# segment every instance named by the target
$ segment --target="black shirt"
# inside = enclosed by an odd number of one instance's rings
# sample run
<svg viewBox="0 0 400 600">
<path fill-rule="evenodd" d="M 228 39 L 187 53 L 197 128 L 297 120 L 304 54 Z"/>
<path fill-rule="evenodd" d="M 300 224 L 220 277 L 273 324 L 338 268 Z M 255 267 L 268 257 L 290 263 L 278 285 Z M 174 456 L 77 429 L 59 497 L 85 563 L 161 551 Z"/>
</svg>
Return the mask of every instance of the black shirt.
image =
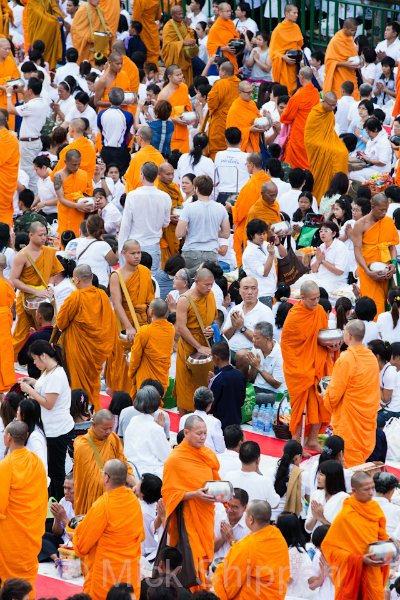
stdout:
<svg viewBox="0 0 400 600">
<path fill-rule="evenodd" d="M 210 412 L 221 421 L 222 429 L 229 425 L 236 424 L 241 424 L 242 419 L 241 408 L 244 404 L 246 393 L 246 382 L 242 373 L 231 365 L 228 365 L 220 369 L 215 370 L 215 376 L 211 383 L 210 388 L 214 395 L 214 402 Z"/>
</svg>

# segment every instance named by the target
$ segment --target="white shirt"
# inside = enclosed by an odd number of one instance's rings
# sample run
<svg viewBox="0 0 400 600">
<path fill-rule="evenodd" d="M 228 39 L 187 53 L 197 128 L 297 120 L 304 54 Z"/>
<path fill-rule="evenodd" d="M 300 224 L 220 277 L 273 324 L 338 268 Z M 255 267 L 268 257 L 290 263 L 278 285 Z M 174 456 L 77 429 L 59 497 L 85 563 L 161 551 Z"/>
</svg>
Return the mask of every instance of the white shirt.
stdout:
<svg viewBox="0 0 400 600">
<path fill-rule="evenodd" d="M 325 243 L 321 244 L 320 249 L 325 255 L 325 260 L 330 263 L 336 268 L 343 271 L 342 275 L 337 275 L 333 273 L 322 264 L 320 265 L 317 273 L 312 273 L 319 285 L 325 288 L 329 292 L 339 289 L 347 283 L 347 273 L 346 269 L 348 264 L 348 252 L 344 243 L 335 238 L 329 248 L 327 248 Z M 311 265 L 316 261 L 315 257 L 311 260 Z"/>
<path fill-rule="evenodd" d="M 283 366 L 283 359 L 280 345 L 274 340 L 274 345 L 269 355 L 265 356 L 262 351 L 253 347 L 251 351 L 255 355 L 260 356 L 261 360 L 260 370 L 265 371 L 277 381 L 282 382 L 279 388 L 275 388 L 266 381 L 262 375 L 258 372 L 254 382 L 255 386 L 267 390 L 265 391 L 281 392 L 287 389 L 284 377 Z"/>
<path fill-rule="evenodd" d="M 296 547 L 289 547 L 290 575 L 290 581 L 287 588 L 287 592 L 286 596 L 287 600 L 298 598 L 306 599 L 315 597 L 314 592 L 309 588 L 308 581 L 312 572 L 312 562 L 310 557 L 305 549 L 299 549 Z"/>
<path fill-rule="evenodd" d="M 305 525 L 305 529 L 308 533 L 312 533 L 318 526 L 322 524 L 318 519 L 312 529 L 307 527 L 307 522 L 313 518 L 311 507 L 311 503 L 314 499 L 323 506 L 323 510 L 324 518 L 331 523 L 332 523 L 337 514 L 341 511 L 344 500 L 349 497 L 348 493 L 342 491 L 335 494 L 327 500 L 325 490 L 317 489 L 311 494 L 309 507 L 308 508 Z"/>
<path fill-rule="evenodd" d="M 393 412 L 400 412 L 400 372 L 398 371 L 397 370 L 396 375 L 395 383 L 394 387 L 391 401 L 389 405 L 388 409 Z"/>
<path fill-rule="evenodd" d="M 249 494 L 249 501 L 256 499 L 267 501 L 272 508 L 278 507 L 280 496 L 275 492 L 273 479 L 255 472 L 233 471 L 226 474 L 227 480 L 231 482 L 234 487 L 243 489 Z"/>
<path fill-rule="evenodd" d="M 209 59 L 208 50 L 207 52 L 208 35 L 206 35 L 203 39 L 198 38 L 199 53 L 198 55 L 201 60 L 205 63 L 207 63 Z"/>
<path fill-rule="evenodd" d="M 46 477 L 48 474 L 48 469 L 47 446 L 47 442 L 44 434 L 40 428 L 36 425 L 34 430 L 29 437 L 26 444 L 26 448 L 34 453 L 39 457 L 43 464 L 46 472 Z"/>
<path fill-rule="evenodd" d="M 66 498 L 64 497 L 60 499 L 60 504 L 64 509 L 66 513 L 69 522 L 74 516 L 76 515 L 75 514 L 73 506 L 71 502 L 64 499 Z M 67 535 L 65 533 L 61 536 L 63 539 L 64 543 L 66 543 L 70 541 Z"/>
<path fill-rule="evenodd" d="M 238 523 L 232 527 L 232 531 L 233 535 L 235 541 L 239 541 L 248 535 L 250 531 L 246 525 L 245 520 L 245 513 L 244 513 Z M 216 511 L 215 517 L 214 532 L 214 539 L 216 540 L 221 538 L 221 523 L 225 522 L 229 524 L 229 520 L 225 510 L 221 511 Z M 228 542 L 224 542 L 220 547 L 214 554 L 214 559 L 218 558 L 222 558 L 226 556 L 231 547 Z"/>
<path fill-rule="evenodd" d="M 194 251 L 198 250 L 205 251 L 217 251 L 219 235 L 222 224 L 227 221 L 228 217 L 225 207 L 213 200 L 199 200 L 184 206 L 181 214 L 180 219 L 188 224 L 185 242 L 183 246 L 183 251 Z"/>
<path fill-rule="evenodd" d="M 57 394 L 57 398 L 55 404 L 51 410 L 41 406 L 41 415 L 46 438 L 58 437 L 68 433 L 74 428 L 74 421 L 70 414 L 71 396 L 71 389 L 65 371 L 61 366 L 57 366 L 54 370 L 48 373 L 43 372 L 35 384 L 35 390 L 44 398 L 48 394 Z"/>
<path fill-rule="evenodd" d="M 337 103 L 337 110 L 335 116 L 335 122 L 338 129 L 338 134 L 347 133 L 349 124 L 348 118 L 350 109 L 355 105 L 358 104 L 355 99 L 351 96 L 342 96 Z"/>
<path fill-rule="evenodd" d="M 24 104 L 15 107 L 16 111 L 19 116 L 23 117 L 20 130 L 20 138 L 39 138 L 41 134 L 41 131 L 46 121 L 48 109 L 48 105 L 45 100 L 39 97 L 35 97 Z"/>
<path fill-rule="evenodd" d="M 218 260 L 224 262 L 228 263 L 232 271 L 237 268 L 236 255 L 234 251 L 233 244 L 233 234 L 231 234 L 229 239 L 223 238 L 218 238 Z M 219 249 L 221 247 L 229 247 L 225 255 L 220 254 Z"/>
<path fill-rule="evenodd" d="M 361 73 L 364 78 L 368 80 L 373 80 L 373 83 L 370 85 L 374 85 L 376 78 L 377 80 L 378 73 L 377 66 L 375 63 L 371 63 L 361 68 Z M 358 105 L 358 101 L 356 104 Z"/>
<path fill-rule="evenodd" d="M 5 247 L 7 248 L 0 249 L 0 253 L 4 254 L 4 255 L 6 259 L 6 267 L 3 272 L 4 277 L 8 280 L 10 273 L 11 269 L 16 253 L 12 248 L 8 247 Z"/>
<path fill-rule="evenodd" d="M 164 463 L 170 453 L 171 448 L 166 438 L 163 428 L 155 422 L 152 415 L 146 414 L 141 414 L 131 420 L 125 431 L 124 440 L 124 453 L 128 461 L 134 464 L 138 471 L 140 476 L 146 472 L 155 474 L 162 478 Z"/>
<path fill-rule="evenodd" d="M 197 164 L 193 166 L 192 158 L 189 153 L 185 153 L 179 158 L 177 168 L 177 175 L 180 182 L 185 174 L 191 173 L 196 176 L 203 175 L 209 175 L 214 182 L 214 164 L 212 160 L 208 157 L 202 156 Z"/>
<path fill-rule="evenodd" d="M 121 251 L 124 243 L 127 239 L 135 239 L 144 247 L 159 244 L 162 234 L 162 228 L 168 226 L 170 222 L 170 215 L 172 202 L 169 195 L 153 186 L 146 185 L 138 188 L 128 193 L 126 199 L 119 234 L 119 251 Z"/>
<path fill-rule="evenodd" d="M 54 78 L 54 82 L 57 86 L 61 82 L 65 80 L 65 79 L 69 74 L 75 78 L 79 75 L 79 64 L 72 62 L 67 62 L 64 66 L 60 66 L 56 69 Z"/>
<path fill-rule="evenodd" d="M 71 280 L 66 276 L 62 281 L 54 286 L 54 293 L 57 309 L 58 312 L 63 303 L 69 296 L 72 292 L 76 290 L 76 289 Z"/>
<path fill-rule="evenodd" d="M 101 216 L 104 221 L 104 228 L 106 233 L 111 234 L 117 234 L 121 221 L 122 217 L 121 213 L 118 209 L 113 203 L 109 203 L 103 208 L 101 212 Z"/>
<path fill-rule="evenodd" d="M 139 500 L 141 507 L 142 512 L 145 535 L 145 539 L 142 543 L 142 554 L 145 558 L 156 551 L 158 546 L 158 542 L 155 538 L 155 534 L 157 533 L 154 529 L 154 522 L 157 516 L 157 502 L 149 504 L 143 500 Z M 160 529 L 163 527 L 161 525 Z"/>
<path fill-rule="evenodd" d="M 326 576 L 321 586 L 315 590 L 316 593 L 313 600 L 334 600 L 335 594 L 335 589 L 332 581 L 330 577 Z M 312 565 L 309 577 L 318 576 L 318 578 L 321 574 L 320 560 L 321 558 L 321 551 L 317 548 L 312 561 Z"/>
<path fill-rule="evenodd" d="M 382 510 L 386 518 L 386 530 L 389 536 L 392 537 L 398 526 L 400 521 L 400 506 L 390 502 L 387 498 L 380 496 L 374 496 L 373 500 L 377 502 Z"/>
<path fill-rule="evenodd" d="M 107 198 L 109 202 L 111 201 L 117 208 L 122 215 L 123 211 L 123 208 L 120 202 L 120 197 L 121 199 L 122 194 L 125 194 L 125 187 L 121 180 L 117 180 L 115 183 L 110 177 L 106 177 L 106 183 L 109 190 L 111 194 Z"/>
<path fill-rule="evenodd" d="M 255 278 L 258 283 L 258 297 L 274 296 L 277 285 L 277 276 L 275 259 L 268 274 L 264 276 L 264 267 L 269 257 L 267 242 L 263 242 L 262 247 L 252 242 L 248 241 L 242 257 L 243 263 L 243 268 L 247 275 Z M 279 252 L 275 246 L 275 258 L 279 257 Z"/>
<path fill-rule="evenodd" d="M 215 174 L 218 192 L 230 192 L 234 193 L 240 191 L 250 178 L 246 164 L 248 153 L 243 152 L 238 148 L 229 148 L 226 150 L 220 151 L 216 153 L 214 164 L 215 166 Z"/>
<path fill-rule="evenodd" d="M 238 452 L 234 451 L 235 450 L 226 449 L 226 451 L 218 455 L 218 459 L 220 464 L 219 474 L 222 480 L 226 480 L 226 476 L 228 472 L 235 471 L 240 471 L 242 466 L 240 461 Z"/>
<path fill-rule="evenodd" d="M 392 150 L 386 131 L 382 129 L 374 139 L 369 139 L 366 145 L 365 153 L 367 157 L 367 159 L 378 160 L 383 163 L 383 166 L 373 165 L 373 169 L 377 172 L 388 172 L 391 170 L 392 154 Z"/>
<path fill-rule="evenodd" d="M 37 184 L 38 196 L 41 202 L 57 198 L 57 195 L 54 186 L 53 182 L 49 175 L 45 179 L 38 177 Z M 52 214 L 57 213 L 57 203 L 56 205 L 44 206 L 42 210 L 44 214 Z"/>
<path fill-rule="evenodd" d="M 252 19 L 248 18 L 241 22 L 238 18 L 234 18 L 233 22 L 238 33 L 242 33 L 244 34 L 246 30 L 252 31 L 251 32 L 255 35 L 256 35 L 259 29 L 259 27 L 256 22 Z"/>
<path fill-rule="evenodd" d="M 273 325 L 274 321 L 272 310 L 270 308 L 259 301 L 256 304 L 249 312 L 244 313 L 243 308 L 244 303 L 243 302 L 233 307 L 228 313 L 222 332 L 223 333 L 232 326 L 231 315 L 235 312 L 240 314 L 243 318 L 245 326 L 252 331 L 257 323 L 262 321 L 266 321 Z M 232 351 L 237 351 L 241 349 L 249 349 L 252 347 L 252 343 L 244 334 L 237 330 L 228 341 L 229 346 Z"/>
<path fill-rule="evenodd" d="M 139 416 L 141 413 L 133 406 L 129 406 L 122 410 L 120 414 L 118 426 L 118 436 L 123 438 L 126 430 L 132 418 Z M 164 429 L 165 435 L 168 441 L 170 435 L 170 421 L 169 412 L 159 409 L 153 414 L 153 419 L 156 420 L 159 413 L 162 412 L 164 416 L 165 420 Z"/>
<path fill-rule="evenodd" d="M 122 147 L 125 141 L 127 130 L 127 121 L 123 110 L 118 107 L 110 107 L 105 109 L 98 118 L 98 122 L 100 121 L 102 129 L 103 146 L 110 147 Z"/>
<path fill-rule="evenodd" d="M 186 17 L 190 19 L 190 28 L 195 29 L 195 28 L 199 22 L 203 22 L 207 23 L 208 22 L 208 18 L 205 13 L 201 12 L 197 15 L 195 15 L 190 11 L 186 13 Z"/>
<path fill-rule="evenodd" d="M 271 177 L 271 181 L 277 186 L 278 190 L 277 197 L 278 202 L 282 196 L 282 195 L 291 190 L 291 185 L 288 183 L 277 177 Z"/>
<path fill-rule="evenodd" d="M 105 257 L 111 250 L 110 244 L 102 240 L 94 240 L 90 238 L 78 238 L 76 249 L 76 262 L 77 266 L 82 264 L 89 265 L 91 268 L 93 273 L 97 275 L 100 284 L 106 287 L 108 286 L 111 269 Z"/>
<path fill-rule="evenodd" d="M 396 64 L 400 59 L 400 41 L 397 37 L 394 42 L 389 45 L 386 39 L 378 43 L 375 49 L 376 52 L 385 52 L 387 56 L 391 57 L 395 60 Z"/>
<path fill-rule="evenodd" d="M 395 328 L 394 325 L 391 313 L 390 311 L 379 314 L 377 320 L 378 330 L 382 340 L 392 343 L 400 340 L 400 318 Z"/>
<path fill-rule="evenodd" d="M 97 114 L 92 107 L 88 104 L 82 113 L 80 112 L 74 102 L 74 106 L 69 109 L 65 116 L 65 122 L 70 123 L 73 119 L 77 119 L 86 118 L 89 122 L 89 126 L 93 133 L 93 138 L 92 136 L 93 141 L 98 132 L 97 121 Z"/>
<path fill-rule="evenodd" d="M 207 435 L 205 445 L 213 450 L 216 454 L 223 454 L 226 450 L 225 443 L 222 432 L 221 421 L 212 415 L 196 409 L 192 414 L 201 417 L 206 424 L 207 430 Z M 185 425 L 186 419 L 191 415 L 187 414 L 182 416 L 179 422 L 179 431 L 183 430 Z"/>
<path fill-rule="evenodd" d="M 379 334 L 379 330 L 376 322 L 372 321 L 363 321 L 365 326 L 365 334 L 363 339 L 363 343 L 365 346 L 372 340 L 378 339 L 380 338 Z"/>
<path fill-rule="evenodd" d="M 71 94 L 68 98 L 64 100 L 60 99 L 57 102 L 58 105 L 62 114 L 64 115 L 64 119 L 60 118 L 57 114 L 56 121 L 60 123 L 64 121 L 67 114 L 76 107 L 74 96 Z"/>
</svg>

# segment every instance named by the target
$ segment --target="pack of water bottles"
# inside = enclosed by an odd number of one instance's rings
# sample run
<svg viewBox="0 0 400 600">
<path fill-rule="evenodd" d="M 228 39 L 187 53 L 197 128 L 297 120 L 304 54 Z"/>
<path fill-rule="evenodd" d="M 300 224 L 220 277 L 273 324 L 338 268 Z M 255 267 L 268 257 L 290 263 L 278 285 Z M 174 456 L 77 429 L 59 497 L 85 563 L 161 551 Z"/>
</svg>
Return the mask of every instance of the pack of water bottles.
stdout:
<svg viewBox="0 0 400 600">
<path fill-rule="evenodd" d="M 252 414 L 252 431 L 259 434 L 269 436 L 274 436 L 272 424 L 275 424 L 277 420 L 277 414 L 279 406 L 279 402 L 277 400 L 274 405 L 268 404 L 267 407 L 264 403 L 260 406 L 255 403 Z M 285 399 L 282 403 L 280 411 L 280 418 L 290 420 L 290 403 Z"/>
</svg>

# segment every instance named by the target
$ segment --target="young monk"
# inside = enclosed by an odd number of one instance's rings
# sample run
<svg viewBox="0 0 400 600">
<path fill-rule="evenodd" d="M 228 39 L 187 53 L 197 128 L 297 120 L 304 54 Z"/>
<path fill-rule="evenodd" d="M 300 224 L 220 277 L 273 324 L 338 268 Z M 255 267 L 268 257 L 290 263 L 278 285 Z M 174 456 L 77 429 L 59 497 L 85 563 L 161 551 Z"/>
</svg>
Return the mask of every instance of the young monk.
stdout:
<svg viewBox="0 0 400 600">
<path fill-rule="evenodd" d="M 335 93 L 339 98 L 341 95 L 341 86 L 344 81 L 351 81 L 354 85 L 353 97 L 358 100 L 359 96 L 356 72 L 357 66 L 348 61 L 349 58 L 358 55 L 354 42 L 354 38 L 358 25 L 357 20 L 353 18 L 349 18 L 344 21 L 342 29 L 336 33 L 330 41 L 327 47 L 324 64 L 325 66 L 325 73 L 323 89 L 323 93 L 330 92 Z"/>
<path fill-rule="evenodd" d="M 232 40 L 240 37 L 231 18 L 232 10 L 230 4 L 224 2 L 218 5 L 218 16 L 211 28 L 208 35 L 207 48 L 208 55 L 212 56 L 216 54 L 218 49 L 219 48 L 223 56 L 233 64 L 235 75 L 238 71 L 238 65 L 235 50 L 231 48 L 227 43 Z"/>
<path fill-rule="evenodd" d="M 89 181 L 93 180 L 96 163 L 96 151 L 91 141 L 84 135 L 86 128 L 85 122 L 82 119 L 78 118 L 72 120 L 69 125 L 69 135 L 72 140 L 66 147 L 61 150 L 59 157 L 59 161 L 53 171 L 55 173 L 61 170 L 65 167 L 65 156 L 68 151 L 74 149 L 78 151 L 81 155 L 81 161 L 80 168 L 88 173 Z"/>
<path fill-rule="evenodd" d="M 298 8 L 292 4 L 285 5 L 284 20 L 276 26 L 272 33 L 269 49 L 272 62 L 272 75 L 273 81 L 286 86 L 290 95 L 297 89 L 297 68 L 295 60 L 286 55 L 287 50 L 301 50 L 303 45 L 303 36 L 301 31 L 296 22 L 298 18 Z"/>
<path fill-rule="evenodd" d="M 161 153 L 151 144 L 153 133 L 151 128 L 147 125 L 143 125 L 137 130 L 136 137 L 136 141 L 139 147 L 139 150 L 133 154 L 127 170 L 125 174 L 125 182 L 126 192 L 128 193 L 142 186 L 140 177 L 141 169 L 144 163 L 149 162 L 155 163 L 159 167 L 165 160 Z"/>
<path fill-rule="evenodd" d="M 165 78 L 168 82 L 166 86 L 161 90 L 157 100 L 168 100 L 172 106 L 172 110 L 171 119 L 174 124 L 174 132 L 171 141 L 171 150 L 177 149 L 183 153 L 189 152 L 189 138 L 188 123 L 180 118 L 185 111 L 192 111 L 192 107 L 188 93 L 188 87 L 184 82 L 184 78 L 183 73 L 179 65 L 173 64 L 168 67 L 165 72 Z"/>
</svg>

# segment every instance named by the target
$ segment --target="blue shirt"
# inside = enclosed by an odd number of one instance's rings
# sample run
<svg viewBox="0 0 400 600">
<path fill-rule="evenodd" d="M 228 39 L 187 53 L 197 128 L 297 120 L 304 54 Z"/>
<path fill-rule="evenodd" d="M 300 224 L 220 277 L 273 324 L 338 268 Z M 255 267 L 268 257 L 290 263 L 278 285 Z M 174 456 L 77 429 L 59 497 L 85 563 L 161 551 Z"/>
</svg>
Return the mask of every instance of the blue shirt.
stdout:
<svg viewBox="0 0 400 600">
<path fill-rule="evenodd" d="M 164 157 L 169 155 L 171 152 L 170 144 L 174 129 L 173 121 L 166 121 L 156 120 L 148 122 L 149 127 L 152 129 L 153 135 L 151 145 L 157 149 Z"/>
</svg>

